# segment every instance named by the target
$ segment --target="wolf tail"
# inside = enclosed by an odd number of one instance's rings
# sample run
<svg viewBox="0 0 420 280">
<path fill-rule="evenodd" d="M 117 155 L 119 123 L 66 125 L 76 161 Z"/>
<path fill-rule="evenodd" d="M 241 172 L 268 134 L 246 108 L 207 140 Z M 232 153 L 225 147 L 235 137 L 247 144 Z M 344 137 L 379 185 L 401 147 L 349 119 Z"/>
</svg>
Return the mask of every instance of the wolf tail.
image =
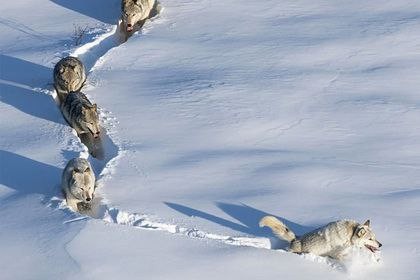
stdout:
<svg viewBox="0 0 420 280">
<path fill-rule="evenodd" d="M 285 240 L 289 242 L 290 242 L 296 239 L 296 236 L 294 232 L 289 229 L 286 225 L 275 217 L 271 216 L 265 216 L 260 220 L 259 225 L 261 227 L 269 227 L 275 235 L 281 239 Z"/>
</svg>

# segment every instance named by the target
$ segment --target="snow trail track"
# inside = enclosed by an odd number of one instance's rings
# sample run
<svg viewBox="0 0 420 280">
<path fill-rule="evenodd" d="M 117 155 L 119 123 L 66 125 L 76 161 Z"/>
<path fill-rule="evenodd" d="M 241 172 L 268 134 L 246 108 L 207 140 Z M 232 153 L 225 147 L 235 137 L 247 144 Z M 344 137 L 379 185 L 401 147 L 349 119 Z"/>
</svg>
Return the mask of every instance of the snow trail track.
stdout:
<svg viewBox="0 0 420 280">
<path fill-rule="evenodd" d="M 161 231 L 173 234 L 182 235 L 193 238 L 212 240 L 235 246 L 242 246 L 266 249 L 272 249 L 272 245 L 270 239 L 261 237 L 236 237 L 209 233 L 193 228 L 182 227 L 174 224 L 163 223 L 154 221 L 144 214 L 130 213 L 124 211 L 104 204 L 100 196 L 96 196 L 94 200 L 95 208 L 93 212 L 82 213 L 96 219 L 100 219 L 106 222 L 143 229 Z M 114 169 L 125 152 L 122 145 L 113 129 L 117 120 L 98 104 L 101 122 L 107 121 L 101 131 L 101 155 L 96 158 L 89 154 L 88 147 L 78 155 L 83 158 L 88 158 L 94 168 L 97 175 L 97 183 L 99 187 L 103 187 L 104 183 L 108 177 L 112 175 Z M 88 75 L 101 61 L 103 56 L 110 50 L 117 47 L 122 44 L 118 34 L 117 25 L 112 28 L 99 35 L 92 41 L 82 45 L 73 51 L 70 55 L 77 57 L 84 63 Z M 65 200 L 54 196 L 50 201 L 49 206 L 54 207 L 65 208 Z M 64 223 L 76 222 L 89 218 L 87 217 L 79 217 L 75 218 Z M 84 91 L 90 99 L 89 90 Z M 55 93 L 52 94 L 55 100 L 58 103 Z M 282 248 L 277 251 L 286 252 Z M 321 257 L 320 262 L 326 262 Z"/>
<path fill-rule="evenodd" d="M 82 216 L 64 222 L 69 223 L 76 222 L 91 218 L 103 220 L 104 222 L 133 227 L 145 230 L 159 231 L 184 236 L 191 238 L 220 242 L 228 245 L 237 246 L 250 247 L 260 249 L 274 249 L 279 252 L 285 253 L 285 243 L 274 238 L 272 239 L 264 237 L 244 237 L 215 234 L 199 230 L 200 229 L 183 227 L 175 224 L 165 223 L 155 221 L 145 214 L 131 213 L 107 205 L 101 196 L 97 194 L 94 199 L 93 206 L 91 211 L 81 212 Z M 99 148 L 96 155 L 92 156 L 91 147 L 87 147 L 89 140 L 78 139 L 85 144 L 86 149 L 79 153 L 79 157 L 88 159 L 94 168 L 97 178 L 97 185 L 99 189 L 104 186 L 104 182 L 112 175 L 119 159 L 124 155 L 125 151 L 121 142 L 114 130 L 118 122 L 115 117 L 98 103 L 100 119 L 102 124 L 100 143 L 93 143 L 94 149 Z M 94 37 L 92 41 L 82 45 L 69 54 L 78 58 L 84 63 L 86 70 L 88 76 L 101 62 L 103 57 L 112 49 L 124 43 L 118 33 L 118 25 L 113 26 L 113 27 Z M 302 254 L 302 258 L 329 265 L 331 267 L 342 271 L 344 268 L 341 264 L 330 259 L 312 255 L 308 255 Z M 47 204 L 51 207 L 65 209 L 66 207 L 65 200 L 54 195 Z M 52 95 L 58 105 L 57 93 L 46 90 L 37 90 Z M 88 88 L 84 93 L 91 99 Z M 72 132 L 77 136 L 76 131 Z"/>
<path fill-rule="evenodd" d="M 102 205 L 97 205 L 98 209 L 93 213 L 87 213 L 94 218 L 121 225 L 130 226 L 150 230 L 154 230 L 183 235 L 194 238 L 214 240 L 222 242 L 226 244 L 237 246 L 244 246 L 258 248 L 271 249 L 271 241 L 267 238 L 235 237 L 208 233 L 197 229 L 181 227 L 177 225 L 152 221 L 147 215 L 134 213 L 129 213 L 116 208 L 110 208 L 99 199 L 94 202 Z M 99 186 L 103 186 L 103 182 L 107 177 L 112 175 L 113 170 L 118 163 L 119 158 L 124 154 L 124 150 L 119 140 L 112 139 L 117 136 L 109 125 L 102 130 L 101 135 L 104 155 L 102 159 L 98 159 L 90 155 L 87 149 L 80 153 L 80 157 L 88 158 L 94 167 L 95 171 L 99 175 L 97 179 Z M 101 62 L 103 56 L 111 49 L 117 47 L 121 44 L 118 34 L 117 25 L 110 30 L 100 35 L 95 39 L 77 48 L 71 55 L 79 58 L 84 64 L 88 74 L 94 69 L 97 64 Z M 116 120 L 109 113 L 101 113 L 101 120 Z M 67 222 L 74 222 L 85 218 L 81 217 Z M 99 105 L 101 112 L 106 110 Z M 52 198 L 53 201 L 58 198 Z"/>
</svg>

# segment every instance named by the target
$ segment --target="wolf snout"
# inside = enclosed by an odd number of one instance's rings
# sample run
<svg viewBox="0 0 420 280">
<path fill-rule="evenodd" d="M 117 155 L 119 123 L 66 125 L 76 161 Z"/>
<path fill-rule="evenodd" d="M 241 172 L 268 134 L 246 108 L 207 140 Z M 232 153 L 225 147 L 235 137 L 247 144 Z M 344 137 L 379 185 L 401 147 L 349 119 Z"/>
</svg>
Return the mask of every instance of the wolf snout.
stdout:
<svg viewBox="0 0 420 280">
<path fill-rule="evenodd" d="M 86 201 L 89 201 L 87 202 L 91 201 L 91 198 L 87 197 L 89 198 L 86 198 Z"/>
</svg>

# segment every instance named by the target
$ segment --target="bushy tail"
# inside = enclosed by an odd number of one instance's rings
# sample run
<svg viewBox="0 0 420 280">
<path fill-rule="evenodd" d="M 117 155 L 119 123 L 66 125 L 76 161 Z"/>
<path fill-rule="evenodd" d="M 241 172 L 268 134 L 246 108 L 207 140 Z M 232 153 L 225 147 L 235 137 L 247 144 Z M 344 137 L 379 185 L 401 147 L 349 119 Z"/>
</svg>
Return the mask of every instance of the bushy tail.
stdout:
<svg viewBox="0 0 420 280">
<path fill-rule="evenodd" d="M 275 217 L 271 216 L 265 216 L 260 220 L 259 224 L 260 228 L 265 226 L 270 228 L 275 235 L 281 239 L 285 240 L 290 242 L 296 239 L 294 232 L 290 230 L 287 226 Z"/>
</svg>

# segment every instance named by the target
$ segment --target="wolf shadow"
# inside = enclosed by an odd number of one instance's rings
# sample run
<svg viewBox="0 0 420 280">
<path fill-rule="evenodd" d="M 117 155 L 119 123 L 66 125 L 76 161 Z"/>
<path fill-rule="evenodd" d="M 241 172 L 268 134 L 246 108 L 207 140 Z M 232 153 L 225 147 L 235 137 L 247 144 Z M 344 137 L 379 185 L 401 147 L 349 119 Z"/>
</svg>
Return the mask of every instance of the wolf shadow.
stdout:
<svg viewBox="0 0 420 280">
<path fill-rule="evenodd" d="M 269 215 L 274 216 L 283 222 L 298 235 L 308 232 L 316 228 L 311 226 L 304 226 L 293 222 L 284 218 L 257 209 L 245 204 L 236 204 L 221 202 L 215 202 L 216 206 L 232 218 L 236 220 L 236 222 L 207 213 L 184 205 L 168 202 L 163 202 L 169 207 L 185 215 L 192 217 L 198 217 L 231 229 L 248 235 L 260 237 L 265 237 L 269 239 L 271 244 L 271 249 L 284 249 L 288 247 L 288 242 L 281 240 L 277 237 L 276 238 L 268 228 L 259 228 L 259 222 L 262 217 Z"/>
</svg>

